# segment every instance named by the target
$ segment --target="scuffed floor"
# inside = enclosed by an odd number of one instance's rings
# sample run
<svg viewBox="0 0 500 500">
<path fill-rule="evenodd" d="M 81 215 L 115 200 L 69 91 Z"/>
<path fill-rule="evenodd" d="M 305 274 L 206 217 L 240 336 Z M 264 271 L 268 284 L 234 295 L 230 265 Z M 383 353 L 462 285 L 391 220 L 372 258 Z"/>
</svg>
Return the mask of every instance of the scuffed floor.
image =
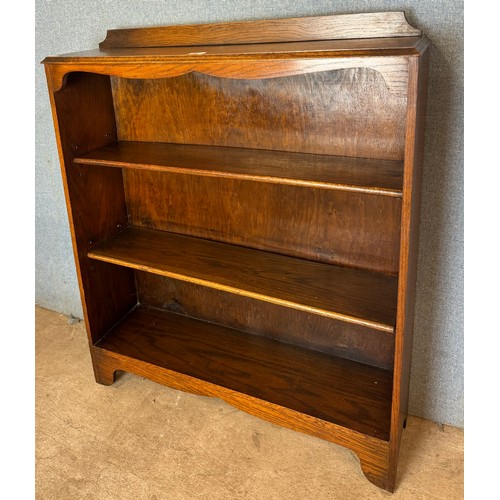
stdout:
<svg viewBox="0 0 500 500">
<path fill-rule="evenodd" d="M 397 491 L 392 495 L 375 487 L 364 478 L 356 456 L 348 450 L 324 441 L 267 423 L 233 408 L 220 400 L 179 392 L 130 374 L 119 374 L 114 385 L 108 387 L 95 384 L 83 323 L 71 323 L 66 316 L 36 307 L 36 499 L 41 500 L 181 500 L 188 499 L 235 500 L 239 499 L 288 500 L 433 499 L 454 500 L 464 498 L 463 453 L 463 430 L 442 426 L 411 416 L 403 437 Z"/>
</svg>

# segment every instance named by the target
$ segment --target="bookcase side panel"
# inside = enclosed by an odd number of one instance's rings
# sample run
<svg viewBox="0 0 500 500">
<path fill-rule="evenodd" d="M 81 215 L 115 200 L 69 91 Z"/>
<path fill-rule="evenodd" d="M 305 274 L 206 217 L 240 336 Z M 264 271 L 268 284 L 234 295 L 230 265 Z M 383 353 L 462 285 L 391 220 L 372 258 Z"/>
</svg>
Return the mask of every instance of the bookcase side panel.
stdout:
<svg viewBox="0 0 500 500">
<path fill-rule="evenodd" d="M 390 467 L 389 474 L 390 482 L 394 484 L 396 476 L 399 451 L 403 427 L 407 414 L 411 366 L 411 358 L 414 322 L 415 291 L 416 287 L 419 229 L 424 142 L 424 131 L 426 110 L 429 51 L 424 49 L 421 56 L 410 58 L 409 94 L 407 120 L 407 134 L 405 154 L 405 170 L 402 213 L 401 236 L 400 273 L 398 297 L 398 309 L 395 334 L 394 382 L 393 387 L 390 447 Z"/>
<path fill-rule="evenodd" d="M 65 79 L 65 86 L 53 94 L 53 102 L 65 193 L 84 313 L 90 342 L 94 343 L 129 310 L 136 304 L 136 297 L 134 276 L 132 271 L 103 263 L 90 262 L 86 252 L 95 245 L 121 230 L 128 223 L 121 170 L 100 167 L 87 169 L 73 163 L 74 157 L 116 140 L 116 126 L 109 77 L 87 73 L 69 73 Z"/>
</svg>

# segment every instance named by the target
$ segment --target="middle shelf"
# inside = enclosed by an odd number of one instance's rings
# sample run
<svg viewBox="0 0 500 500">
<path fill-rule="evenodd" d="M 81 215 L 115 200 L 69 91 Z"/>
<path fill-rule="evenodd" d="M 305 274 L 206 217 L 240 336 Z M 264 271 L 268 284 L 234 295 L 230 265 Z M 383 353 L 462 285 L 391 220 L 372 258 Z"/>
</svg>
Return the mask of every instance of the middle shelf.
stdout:
<svg viewBox="0 0 500 500">
<path fill-rule="evenodd" d="M 390 333 L 394 331 L 397 297 L 397 277 L 363 270 L 316 262 L 244 247 L 141 227 L 129 226 L 113 238 L 88 251 L 89 258 L 156 274 L 324 316 Z"/>
<path fill-rule="evenodd" d="M 128 141 L 118 141 L 73 159 L 76 164 L 103 166 L 227 178 L 231 178 L 261 182 L 366 193 L 402 198 L 403 161 L 348 157 L 328 155 L 214 146 Z"/>
</svg>

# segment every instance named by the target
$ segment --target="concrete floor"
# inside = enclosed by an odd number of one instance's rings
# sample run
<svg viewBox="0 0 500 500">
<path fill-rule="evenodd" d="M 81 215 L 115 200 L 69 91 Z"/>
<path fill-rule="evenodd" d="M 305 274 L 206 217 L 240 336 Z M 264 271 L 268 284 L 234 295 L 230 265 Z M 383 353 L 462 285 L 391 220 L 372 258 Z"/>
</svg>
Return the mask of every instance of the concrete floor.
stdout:
<svg viewBox="0 0 500 500">
<path fill-rule="evenodd" d="M 122 374 L 112 387 L 95 384 L 83 322 L 71 324 L 66 316 L 37 307 L 36 317 L 36 499 L 41 500 L 173 500 L 196 499 L 224 500 L 251 499 L 279 500 L 422 499 L 460 499 L 464 497 L 463 430 L 439 425 L 411 416 L 403 437 L 397 491 L 392 495 L 375 487 L 364 478 L 356 456 L 348 450 L 324 441 L 265 422 L 239 411 L 216 399 L 179 392 L 130 374 Z"/>
</svg>

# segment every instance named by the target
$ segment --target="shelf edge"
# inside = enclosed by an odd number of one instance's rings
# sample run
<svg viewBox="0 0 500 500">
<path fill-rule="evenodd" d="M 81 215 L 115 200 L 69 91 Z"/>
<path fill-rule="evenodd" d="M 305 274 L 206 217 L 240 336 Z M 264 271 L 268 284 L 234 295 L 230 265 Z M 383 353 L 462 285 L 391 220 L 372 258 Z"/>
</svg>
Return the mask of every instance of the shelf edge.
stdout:
<svg viewBox="0 0 500 500">
<path fill-rule="evenodd" d="M 227 172 L 223 173 L 218 173 L 214 171 L 192 168 L 185 168 L 164 166 L 124 162 L 119 161 L 97 160 L 76 157 L 73 161 L 77 164 L 92 166 L 99 166 L 117 168 L 126 168 L 136 170 L 144 170 L 161 172 L 176 173 L 186 175 L 234 179 L 238 179 L 250 181 L 293 186 L 300 186 L 312 188 L 344 191 L 386 196 L 398 198 L 402 198 L 402 190 L 391 189 L 387 188 L 367 187 L 358 186 L 350 184 L 341 184 L 317 181 L 309 181 L 300 179 L 282 178 L 270 176 L 247 174 L 240 174 Z"/>
<path fill-rule="evenodd" d="M 257 293 L 235 287 L 169 271 L 153 268 L 149 266 L 128 262 L 104 255 L 97 250 L 88 252 L 87 256 L 92 259 L 116 265 L 122 266 L 187 282 L 210 288 L 267 302 L 274 304 L 307 312 L 358 325 L 393 334 L 395 329 L 389 325 L 359 318 L 315 307 Z"/>
</svg>

